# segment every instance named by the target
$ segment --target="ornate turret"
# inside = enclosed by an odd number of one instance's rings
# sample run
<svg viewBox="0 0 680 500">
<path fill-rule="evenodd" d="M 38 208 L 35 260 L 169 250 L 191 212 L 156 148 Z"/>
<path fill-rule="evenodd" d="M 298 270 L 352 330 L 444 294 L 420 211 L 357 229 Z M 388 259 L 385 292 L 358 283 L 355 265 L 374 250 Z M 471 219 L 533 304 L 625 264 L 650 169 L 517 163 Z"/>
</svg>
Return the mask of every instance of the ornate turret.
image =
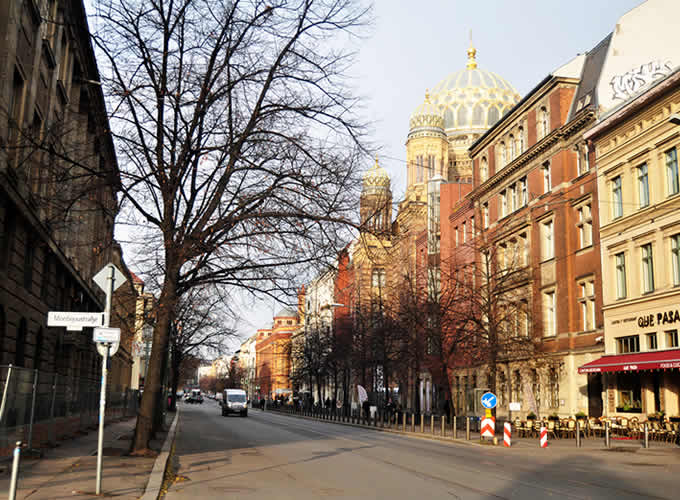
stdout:
<svg viewBox="0 0 680 500">
<path fill-rule="evenodd" d="M 364 229 L 369 232 L 380 233 L 385 233 L 389 232 L 391 225 L 391 209 L 392 201 L 391 184 L 389 176 L 385 170 L 379 164 L 378 157 L 376 156 L 374 165 L 366 171 L 363 177 L 361 198 L 360 203 L 360 211 L 361 223 Z"/>
</svg>

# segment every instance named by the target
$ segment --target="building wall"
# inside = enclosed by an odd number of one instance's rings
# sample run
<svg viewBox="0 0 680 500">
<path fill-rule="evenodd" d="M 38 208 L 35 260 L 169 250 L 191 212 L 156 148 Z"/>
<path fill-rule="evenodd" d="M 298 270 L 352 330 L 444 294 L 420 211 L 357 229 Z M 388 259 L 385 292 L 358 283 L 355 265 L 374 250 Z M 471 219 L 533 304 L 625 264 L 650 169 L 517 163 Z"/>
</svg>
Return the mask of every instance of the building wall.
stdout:
<svg viewBox="0 0 680 500">
<path fill-rule="evenodd" d="M 670 342 L 669 332 L 680 331 L 680 288 L 680 258 L 674 251 L 673 237 L 680 239 L 680 192 L 674 193 L 668 176 L 667 153 L 680 151 L 679 126 L 670 120 L 671 114 L 680 112 L 680 74 L 676 71 L 663 81 L 606 118 L 602 125 L 586 135 L 594 142 L 599 174 L 602 276 L 605 283 L 603 301 L 605 350 L 607 355 L 621 353 L 620 339 L 633 337 L 637 339 L 640 352 L 675 350 L 680 354 L 680 346 Z M 647 414 L 662 410 L 671 415 L 679 415 L 680 370 L 673 368 L 663 371 L 634 371 L 629 374 L 609 373 L 604 375 L 604 384 L 607 392 L 606 409 L 608 414 L 625 414 L 623 391 L 629 388 L 622 383 L 622 377 L 629 377 L 641 390 L 633 399 L 640 404 L 639 410 Z M 644 245 L 651 245 L 653 289 L 648 291 L 645 286 Z M 640 189 L 640 169 L 644 164 L 648 169 L 649 204 L 644 207 Z M 625 262 L 625 293 L 618 287 L 617 255 L 623 255 Z M 621 179 L 622 201 L 618 202 L 614 192 L 616 178 Z M 648 336 L 656 334 L 656 350 Z"/>
</svg>

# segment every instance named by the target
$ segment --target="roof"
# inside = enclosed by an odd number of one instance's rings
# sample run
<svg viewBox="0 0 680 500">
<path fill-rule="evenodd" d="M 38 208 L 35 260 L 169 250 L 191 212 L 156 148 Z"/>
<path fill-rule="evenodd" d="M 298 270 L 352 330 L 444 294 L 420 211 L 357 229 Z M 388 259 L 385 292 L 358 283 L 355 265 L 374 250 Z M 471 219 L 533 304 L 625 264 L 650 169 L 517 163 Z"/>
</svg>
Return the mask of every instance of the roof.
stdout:
<svg viewBox="0 0 680 500">
<path fill-rule="evenodd" d="M 587 52 L 580 79 L 580 83 L 573 98 L 572 105 L 570 109 L 568 121 L 578 112 L 587 107 L 597 109 L 598 105 L 597 95 L 597 89 L 598 83 L 606 57 L 609 45 L 613 34 L 609 33 L 604 39 L 597 44 L 594 48 Z"/>
<path fill-rule="evenodd" d="M 281 310 L 274 316 L 275 318 L 286 317 L 297 317 L 297 311 L 289 307 L 286 307 Z"/>
<path fill-rule="evenodd" d="M 142 286 L 145 282 L 134 273 L 135 272 L 130 271 L 130 274 L 135 284 L 142 284 Z"/>
<path fill-rule="evenodd" d="M 579 374 L 624 371 L 628 372 L 644 370 L 657 369 L 680 368 L 680 349 L 666 350 L 603 356 L 578 368 Z"/>
</svg>

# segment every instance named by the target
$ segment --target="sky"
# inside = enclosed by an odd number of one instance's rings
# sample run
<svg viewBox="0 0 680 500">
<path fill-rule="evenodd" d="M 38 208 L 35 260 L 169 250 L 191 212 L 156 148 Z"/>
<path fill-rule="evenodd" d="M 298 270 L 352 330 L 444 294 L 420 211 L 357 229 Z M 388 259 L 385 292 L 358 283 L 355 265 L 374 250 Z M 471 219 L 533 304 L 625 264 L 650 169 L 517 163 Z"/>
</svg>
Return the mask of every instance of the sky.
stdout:
<svg viewBox="0 0 680 500">
<path fill-rule="evenodd" d="M 356 64 L 350 71 L 351 84 L 362 100 L 361 114 L 372 123 L 371 142 L 379 150 L 380 164 L 390 173 L 395 202 L 402 198 L 405 189 L 406 151 L 405 147 L 409 118 L 413 110 L 423 101 L 426 89 L 433 87 L 448 75 L 465 67 L 471 29 L 479 67 L 494 72 L 508 81 L 523 96 L 552 71 L 561 66 L 580 53 L 588 51 L 613 30 L 619 17 L 632 8 L 640 4 L 641 0 L 487 0 L 466 1 L 455 0 L 374 0 L 374 22 L 364 37 L 353 45 L 358 52 Z M 273 314 L 284 306 L 269 300 L 265 302 L 245 297 L 234 297 L 236 309 L 242 311 L 238 329 L 243 341 L 258 329 L 271 327 Z M 375 161 L 366 157 L 366 169 Z M 232 351 L 238 348 L 240 341 L 233 341 Z"/>
</svg>

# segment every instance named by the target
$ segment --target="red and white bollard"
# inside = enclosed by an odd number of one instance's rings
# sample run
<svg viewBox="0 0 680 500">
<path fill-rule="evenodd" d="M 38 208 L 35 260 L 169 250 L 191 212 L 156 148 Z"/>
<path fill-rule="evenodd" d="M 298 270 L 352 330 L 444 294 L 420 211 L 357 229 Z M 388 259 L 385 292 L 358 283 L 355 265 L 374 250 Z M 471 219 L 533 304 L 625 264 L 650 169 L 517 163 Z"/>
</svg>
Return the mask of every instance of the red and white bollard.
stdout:
<svg viewBox="0 0 680 500">
<path fill-rule="evenodd" d="M 503 442 L 505 447 L 511 447 L 511 423 L 507 422 L 505 422 L 504 427 L 504 440 Z"/>
<path fill-rule="evenodd" d="M 540 447 L 543 448 L 547 448 L 548 444 L 547 433 L 547 428 L 542 426 L 540 429 Z"/>
</svg>

